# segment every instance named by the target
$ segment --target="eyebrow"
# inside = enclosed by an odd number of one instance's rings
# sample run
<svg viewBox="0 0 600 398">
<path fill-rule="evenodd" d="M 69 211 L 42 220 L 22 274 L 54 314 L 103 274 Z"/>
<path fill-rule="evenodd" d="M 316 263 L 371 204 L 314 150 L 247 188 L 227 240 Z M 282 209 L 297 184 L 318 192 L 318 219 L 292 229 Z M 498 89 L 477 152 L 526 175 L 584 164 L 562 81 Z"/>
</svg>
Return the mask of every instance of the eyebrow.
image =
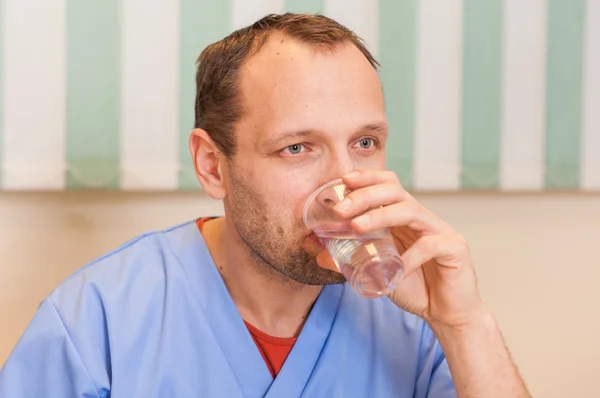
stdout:
<svg viewBox="0 0 600 398">
<path fill-rule="evenodd" d="M 294 131 L 282 134 L 276 137 L 265 140 L 266 146 L 273 147 L 281 145 L 285 142 L 289 142 L 315 134 L 316 134 L 316 130 L 297 130 L 299 131 Z"/>
<path fill-rule="evenodd" d="M 386 136 L 388 135 L 388 127 L 386 123 L 371 123 L 363 126 L 359 129 L 357 131 L 358 134 L 364 133 L 366 132 L 377 133 L 381 135 Z"/>
<path fill-rule="evenodd" d="M 265 142 L 269 147 L 276 146 L 313 135 L 320 133 L 316 130 L 308 129 L 310 130 L 301 130 L 285 133 L 273 138 L 267 139 Z M 386 123 L 370 123 L 362 126 L 353 133 L 352 137 L 363 134 L 368 132 L 375 133 L 384 137 L 387 137 L 388 133 L 388 128 Z"/>
</svg>

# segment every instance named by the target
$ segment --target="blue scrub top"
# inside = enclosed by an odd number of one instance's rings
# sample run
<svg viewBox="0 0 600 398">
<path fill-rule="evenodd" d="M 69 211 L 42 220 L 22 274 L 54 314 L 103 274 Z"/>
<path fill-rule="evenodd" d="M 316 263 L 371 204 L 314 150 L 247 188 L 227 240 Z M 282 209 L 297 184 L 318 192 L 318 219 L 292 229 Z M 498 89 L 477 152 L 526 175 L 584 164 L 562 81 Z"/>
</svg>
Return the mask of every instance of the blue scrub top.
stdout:
<svg viewBox="0 0 600 398">
<path fill-rule="evenodd" d="M 429 327 L 418 317 L 400 310 L 386 298 L 362 299 L 346 284 L 324 286 L 291 352 L 277 377 L 273 378 L 229 294 L 195 223 L 191 221 L 167 230 L 145 234 L 78 270 L 45 299 L 0 372 L 0 398 L 43 397 L 111 397 L 115 398 L 154 397 L 344 397 L 428 397 L 443 398 L 456 396 L 446 360 L 438 342 Z"/>
</svg>

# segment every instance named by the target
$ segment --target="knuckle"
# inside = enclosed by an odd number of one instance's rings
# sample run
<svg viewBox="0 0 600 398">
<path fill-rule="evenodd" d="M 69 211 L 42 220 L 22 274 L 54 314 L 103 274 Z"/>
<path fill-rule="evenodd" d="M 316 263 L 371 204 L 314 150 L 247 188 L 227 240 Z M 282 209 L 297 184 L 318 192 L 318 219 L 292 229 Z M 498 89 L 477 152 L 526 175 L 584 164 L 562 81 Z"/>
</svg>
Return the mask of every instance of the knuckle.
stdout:
<svg viewBox="0 0 600 398">
<path fill-rule="evenodd" d="M 385 173 L 386 179 L 395 183 L 400 184 L 399 178 L 398 177 L 396 173 L 390 170 L 386 170 Z"/>
<path fill-rule="evenodd" d="M 406 210 L 411 213 L 411 215 L 415 218 L 422 218 L 425 214 L 424 208 L 419 204 L 415 202 L 412 202 L 408 201 L 410 202 L 405 202 L 404 201 Z"/>
<path fill-rule="evenodd" d="M 462 254 L 463 253 L 468 253 L 470 249 L 469 244 L 466 238 L 460 234 L 456 233 L 454 233 L 454 240 L 458 246 Z"/>
<path fill-rule="evenodd" d="M 408 211 L 414 213 L 416 212 L 417 208 L 416 204 L 412 202 L 403 202 L 403 207 Z"/>
<path fill-rule="evenodd" d="M 392 200 L 396 201 L 400 201 L 404 200 L 405 196 L 405 195 L 404 191 L 400 185 L 392 182 L 389 182 L 385 184 L 385 188 L 386 193 L 390 196 Z"/>
<path fill-rule="evenodd" d="M 425 235 L 419 239 L 420 246 L 421 250 L 428 252 L 433 250 L 435 248 L 436 244 L 436 237 L 433 235 Z"/>
</svg>

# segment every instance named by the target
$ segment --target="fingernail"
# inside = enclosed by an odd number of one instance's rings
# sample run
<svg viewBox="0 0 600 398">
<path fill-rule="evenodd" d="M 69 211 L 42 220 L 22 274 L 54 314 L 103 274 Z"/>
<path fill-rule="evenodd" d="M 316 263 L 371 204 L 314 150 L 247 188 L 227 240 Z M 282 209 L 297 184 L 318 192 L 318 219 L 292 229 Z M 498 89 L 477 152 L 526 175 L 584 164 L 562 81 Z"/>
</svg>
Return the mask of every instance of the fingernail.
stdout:
<svg viewBox="0 0 600 398">
<path fill-rule="evenodd" d="M 362 216 L 355 218 L 353 221 L 357 224 L 362 227 L 365 227 L 370 221 L 370 216 L 368 215 L 362 215 Z"/>
<path fill-rule="evenodd" d="M 346 212 L 350 210 L 352 204 L 350 198 L 345 198 L 345 199 L 338 203 L 335 207 L 335 209 L 342 212 Z"/>
<path fill-rule="evenodd" d="M 360 174 L 359 173 L 358 171 L 351 171 L 343 176 L 343 178 L 346 178 L 351 179 L 356 177 Z"/>
</svg>

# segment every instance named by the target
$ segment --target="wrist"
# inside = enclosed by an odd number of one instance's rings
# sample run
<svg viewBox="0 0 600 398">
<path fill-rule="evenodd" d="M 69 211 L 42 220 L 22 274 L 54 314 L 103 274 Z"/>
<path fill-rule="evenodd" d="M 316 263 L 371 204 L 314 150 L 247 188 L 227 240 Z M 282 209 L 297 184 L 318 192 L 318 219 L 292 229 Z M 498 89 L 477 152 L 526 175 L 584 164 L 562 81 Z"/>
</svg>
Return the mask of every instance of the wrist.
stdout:
<svg viewBox="0 0 600 398">
<path fill-rule="evenodd" d="M 427 321 L 427 323 L 439 340 L 448 339 L 452 339 L 452 340 L 471 337 L 489 331 L 497 329 L 497 323 L 491 312 L 483 305 L 472 313 L 466 316 L 461 317 L 460 321 L 449 324 L 434 320 Z"/>
</svg>

